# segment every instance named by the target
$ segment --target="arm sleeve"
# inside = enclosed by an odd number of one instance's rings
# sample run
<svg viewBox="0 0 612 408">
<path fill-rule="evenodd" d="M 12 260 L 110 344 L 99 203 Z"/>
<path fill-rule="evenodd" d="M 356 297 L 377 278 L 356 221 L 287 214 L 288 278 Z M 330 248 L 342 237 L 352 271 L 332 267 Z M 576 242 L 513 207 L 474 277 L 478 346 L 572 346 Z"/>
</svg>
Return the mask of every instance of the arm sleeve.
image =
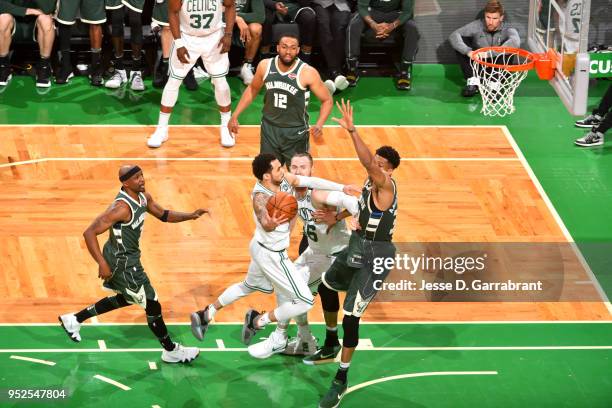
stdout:
<svg viewBox="0 0 612 408">
<path fill-rule="evenodd" d="M 357 198 L 348 195 L 341 192 L 333 191 L 328 194 L 325 204 L 341 208 L 345 208 L 350 212 L 352 216 L 356 216 L 359 210 L 359 207 Z"/>
<path fill-rule="evenodd" d="M 456 30 L 451 34 L 449 38 L 451 45 L 457 52 L 467 55 L 472 49 L 465 44 L 462 37 L 473 37 L 478 31 L 480 27 L 480 20 L 476 20 Z"/>
<path fill-rule="evenodd" d="M 264 0 L 251 0 L 251 12 L 245 13 L 238 13 L 238 15 L 244 19 L 247 24 L 254 23 L 258 23 L 263 24 L 265 19 L 265 15 Z"/>
<path fill-rule="evenodd" d="M 369 4 L 369 0 L 358 0 L 358 6 L 357 6 L 359 14 L 363 18 L 369 15 L 369 9 L 368 11 Z"/>
<path fill-rule="evenodd" d="M 343 191 L 344 185 L 316 177 L 297 176 L 297 187 L 306 187 L 320 190 L 335 191 Z"/>
<path fill-rule="evenodd" d="M 514 28 L 508 28 L 506 31 L 507 40 L 501 45 L 504 46 L 518 48 L 520 47 L 520 37 L 518 31 Z"/>
<path fill-rule="evenodd" d="M 0 0 L 0 13 L 7 13 L 12 15 L 13 16 L 24 17 L 26 14 L 27 8 L 25 7 L 18 6 L 8 1 L 2 0 Z"/>
<path fill-rule="evenodd" d="M 407 21 L 413 18 L 414 4 L 413 0 L 402 0 L 402 8 L 401 13 L 399 17 L 399 24 L 403 24 Z"/>
</svg>

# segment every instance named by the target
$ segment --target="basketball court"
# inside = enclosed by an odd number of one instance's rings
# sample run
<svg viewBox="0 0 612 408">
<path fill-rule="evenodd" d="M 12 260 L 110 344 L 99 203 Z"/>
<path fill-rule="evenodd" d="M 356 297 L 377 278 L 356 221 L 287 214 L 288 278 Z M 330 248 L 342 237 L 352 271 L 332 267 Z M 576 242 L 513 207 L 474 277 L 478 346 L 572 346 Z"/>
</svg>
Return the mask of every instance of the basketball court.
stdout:
<svg viewBox="0 0 612 408">
<path fill-rule="evenodd" d="M 236 146 L 229 151 L 218 146 L 217 116 L 208 87 L 197 95 L 181 93 L 168 143 L 154 151 L 144 146 L 157 112 L 137 109 L 152 102 L 107 93 L 103 99 L 78 79 L 71 98 L 43 95 L 35 108 L 19 102 L 30 90 L 16 87 L 0 95 L 6 108 L 0 128 L 0 238 L 0 389 L 68 389 L 70 394 L 52 406 L 238 407 L 246 405 L 275 407 L 315 406 L 333 378 L 337 365 L 305 366 L 299 358 L 277 355 L 263 361 L 252 359 L 239 339 L 244 313 L 249 307 L 272 311 L 275 298 L 256 293 L 220 311 L 202 344 L 193 338 L 187 321 L 190 313 L 213 301 L 229 285 L 242 279 L 249 263 L 248 246 L 254 227 L 250 198 L 253 182 L 250 165 L 259 148 L 260 98 L 245 113 Z M 383 94 L 379 89 L 390 84 L 389 78 L 372 78 L 342 95 L 354 101 L 360 133 L 370 148 L 384 144 L 395 146 L 403 160 L 394 174 L 399 189 L 395 242 L 564 243 L 571 249 L 564 258 L 577 267 L 567 289 L 579 292 L 578 300 L 523 302 L 373 302 L 365 314 L 343 407 L 383 406 L 398 407 L 578 407 L 608 407 L 612 392 L 609 370 L 612 357 L 612 282 L 609 253 L 588 253 L 584 244 L 593 241 L 609 244 L 612 234 L 610 148 L 573 150 L 573 118 L 566 110 L 594 105 L 605 89 L 601 84 L 590 89 L 582 107 L 577 90 L 570 87 L 570 99 L 531 72 L 515 93 L 515 113 L 503 118 L 481 117 L 482 102 L 462 100 L 457 94 L 458 72 L 448 75 L 448 67 L 422 64 L 415 67 L 416 86 L 409 97 Z M 187 366 L 168 365 L 160 361 L 160 345 L 147 328 L 143 310 L 134 306 L 90 319 L 81 329 L 82 343 L 72 343 L 57 323 L 57 315 L 78 310 L 105 295 L 81 234 L 95 216 L 104 210 L 118 190 L 117 167 L 136 162 L 144 171 L 147 191 L 164 207 L 186 211 L 201 207 L 210 208 L 211 215 L 189 223 L 165 224 L 148 217 L 141 242 L 143 265 L 157 291 L 173 340 L 202 349 L 199 358 Z M 324 130 L 325 143 L 310 145 L 315 159 L 314 176 L 361 185 L 365 175 L 346 132 L 330 124 Z M 319 300 L 309 315 L 315 336 L 322 342 L 325 332 Z M 301 233 L 299 224 L 293 233 L 289 256 L 295 258 Z M 243 87 L 231 79 L 232 97 L 236 101 Z M 31 406 L 5 398 L 0 405 Z M 585 214 L 580 208 L 598 208 L 598 214 Z"/>
</svg>

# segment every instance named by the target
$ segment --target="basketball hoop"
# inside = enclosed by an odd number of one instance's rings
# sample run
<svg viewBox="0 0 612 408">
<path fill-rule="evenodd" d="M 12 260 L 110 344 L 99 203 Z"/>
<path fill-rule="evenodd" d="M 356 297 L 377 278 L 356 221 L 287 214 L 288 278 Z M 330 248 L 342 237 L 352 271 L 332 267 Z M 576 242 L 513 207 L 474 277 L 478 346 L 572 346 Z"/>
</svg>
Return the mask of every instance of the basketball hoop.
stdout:
<svg viewBox="0 0 612 408">
<path fill-rule="evenodd" d="M 555 74 L 555 65 L 556 55 L 553 49 L 544 54 L 535 54 L 523 49 L 508 47 L 484 47 L 473 52 L 471 62 L 475 75 L 479 81 L 478 87 L 482 97 L 483 103 L 482 113 L 487 116 L 505 116 L 514 112 L 514 93 L 522 81 L 527 75 L 529 70 L 535 68 L 540 80 L 551 80 Z"/>
</svg>

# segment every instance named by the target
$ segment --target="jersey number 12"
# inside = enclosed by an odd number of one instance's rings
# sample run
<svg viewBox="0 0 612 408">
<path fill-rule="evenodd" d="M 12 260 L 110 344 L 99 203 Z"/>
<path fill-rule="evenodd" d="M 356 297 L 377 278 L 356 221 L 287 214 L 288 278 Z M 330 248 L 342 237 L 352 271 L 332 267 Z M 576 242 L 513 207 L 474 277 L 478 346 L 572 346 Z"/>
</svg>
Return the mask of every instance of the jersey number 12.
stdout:
<svg viewBox="0 0 612 408">
<path fill-rule="evenodd" d="M 284 94 L 274 93 L 274 106 L 277 108 L 286 109 L 287 107 L 287 95 Z"/>
</svg>

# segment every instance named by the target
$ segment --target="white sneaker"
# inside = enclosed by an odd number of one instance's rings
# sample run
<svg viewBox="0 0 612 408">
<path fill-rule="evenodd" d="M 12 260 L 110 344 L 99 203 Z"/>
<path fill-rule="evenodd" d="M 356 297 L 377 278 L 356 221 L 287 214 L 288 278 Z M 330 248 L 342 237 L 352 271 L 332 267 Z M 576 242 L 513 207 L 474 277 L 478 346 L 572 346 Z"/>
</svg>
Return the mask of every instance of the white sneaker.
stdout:
<svg viewBox="0 0 612 408">
<path fill-rule="evenodd" d="M 163 350 L 161 358 L 164 362 L 169 363 L 187 363 L 192 361 L 199 356 L 199 348 L 195 347 L 185 347 L 175 342 L 175 349 L 171 351 Z"/>
<path fill-rule="evenodd" d="M 480 85 L 480 81 L 478 77 L 469 77 L 467 81 L 467 86 L 478 86 Z"/>
<path fill-rule="evenodd" d="M 130 74 L 130 88 L 135 91 L 143 91 L 145 90 L 145 86 L 142 78 L 142 74 L 141 71 L 132 71 Z"/>
<path fill-rule="evenodd" d="M 106 88 L 115 89 L 119 88 L 120 87 L 128 81 L 127 76 L 126 70 L 115 70 L 114 74 L 112 76 L 109 80 L 106 81 L 105 86 Z"/>
<path fill-rule="evenodd" d="M 580 138 L 575 140 L 575 144 L 582 147 L 589 147 L 600 146 L 604 144 L 604 134 L 600 132 L 592 130 L 584 136 Z"/>
<path fill-rule="evenodd" d="M 147 145 L 152 148 L 157 148 L 161 146 L 164 142 L 168 140 L 168 127 L 162 127 L 158 126 L 153 134 L 149 137 L 147 141 Z"/>
<path fill-rule="evenodd" d="M 221 145 L 224 147 L 233 147 L 235 144 L 235 135 L 232 134 L 227 126 L 221 126 L 220 129 L 221 141 Z"/>
<path fill-rule="evenodd" d="M 335 82 L 330 79 L 329 79 L 324 82 L 325 87 L 329 90 L 330 95 L 332 95 L 335 93 L 336 89 Z"/>
<path fill-rule="evenodd" d="M 341 75 L 338 75 L 334 80 L 334 84 L 337 90 L 342 91 L 346 89 L 349 85 L 349 83 L 345 76 Z"/>
<path fill-rule="evenodd" d="M 59 316 L 58 318 L 63 328 L 71 340 L 75 342 L 81 342 L 81 337 L 79 333 L 82 324 L 77 321 L 75 314 L 69 313 Z"/>
<path fill-rule="evenodd" d="M 254 77 L 251 64 L 246 63 L 242 65 L 239 75 L 245 85 L 249 85 L 252 81 Z"/>
<path fill-rule="evenodd" d="M 298 334 L 298 336 L 293 338 L 288 341 L 287 346 L 283 354 L 290 355 L 302 355 L 306 356 L 313 355 L 317 350 L 317 342 L 315 337 L 311 333 L 309 339 L 308 337 L 304 338 Z"/>
<path fill-rule="evenodd" d="M 265 359 L 275 354 L 281 353 L 286 349 L 287 345 L 287 338 L 275 331 L 270 334 L 268 338 L 258 343 L 249 346 L 248 351 L 251 356 L 255 358 L 261 359 Z"/>
</svg>

